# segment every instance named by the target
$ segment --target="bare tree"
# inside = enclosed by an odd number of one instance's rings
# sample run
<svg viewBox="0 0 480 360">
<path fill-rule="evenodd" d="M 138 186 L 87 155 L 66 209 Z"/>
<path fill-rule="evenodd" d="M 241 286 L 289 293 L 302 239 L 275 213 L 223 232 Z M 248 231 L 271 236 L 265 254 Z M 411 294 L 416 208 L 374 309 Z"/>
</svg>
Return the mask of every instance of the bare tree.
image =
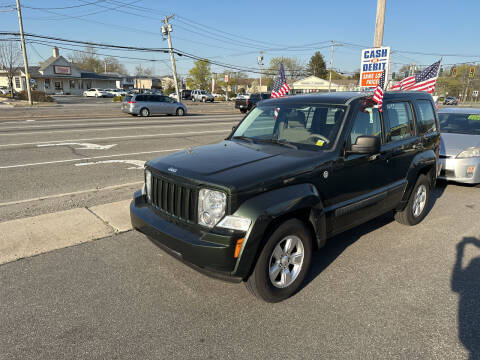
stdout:
<svg viewBox="0 0 480 360">
<path fill-rule="evenodd" d="M 12 98 L 14 94 L 13 91 L 13 78 L 20 67 L 22 65 L 21 60 L 21 49 L 19 45 L 16 41 L 0 41 L 0 67 L 2 71 L 6 72 L 8 80 L 8 86 L 10 90 Z"/>
</svg>

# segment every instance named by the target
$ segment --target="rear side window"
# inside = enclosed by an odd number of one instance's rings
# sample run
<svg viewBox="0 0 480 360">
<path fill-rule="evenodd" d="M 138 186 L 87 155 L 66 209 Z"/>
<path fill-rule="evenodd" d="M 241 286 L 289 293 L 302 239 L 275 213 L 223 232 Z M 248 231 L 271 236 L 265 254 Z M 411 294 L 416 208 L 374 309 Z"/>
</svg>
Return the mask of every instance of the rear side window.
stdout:
<svg viewBox="0 0 480 360">
<path fill-rule="evenodd" d="M 126 95 L 124 98 L 124 102 L 127 102 L 131 100 L 132 98 L 132 96 Z"/>
<path fill-rule="evenodd" d="M 434 111 L 431 102 L 427 100 L 417 100 L 417 104 L 419 112 L 417 117 L 418 119 L 418 124 L 420 133 L 424 134 L 429 132 L 433 132 L 437 130 L 435 119 Z"/>
<path fill-rule="evenodd" d="M 141 101 L 145 101 L 145 95 L 137 95 L 135 99 L 135 101 L 139 102 Z"/>
<path fill-rule="evenodd" d="M 386 139 L 387 142 L 396 141 L 408 138 L 414 136 L 413 118 L 412 111 L 409 102 L 396 102 L 394 103 L 387 103 L 384 107 L 384 116 Z"/>
</svg>

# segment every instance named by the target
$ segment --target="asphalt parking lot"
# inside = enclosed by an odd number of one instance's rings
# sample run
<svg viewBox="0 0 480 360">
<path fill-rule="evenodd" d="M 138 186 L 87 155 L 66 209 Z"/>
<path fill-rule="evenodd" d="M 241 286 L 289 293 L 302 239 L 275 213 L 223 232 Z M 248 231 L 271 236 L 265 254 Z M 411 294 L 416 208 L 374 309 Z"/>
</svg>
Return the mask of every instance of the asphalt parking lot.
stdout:
<svg viewBox="0 0 480 360">
<path fill-rule="evenodd" d="M 193 359 L 240 358 L 403 359 L 476 359 L 480 358 L 480 223 L 480 198 L 478 188 L 450 185 L 435 189 L 433 206 L 425 221 L 414 227 L 406 227 L 395 222 L 389 214 L 330 240 L 325 248 L 314 255 L 313 265 L 304 288 L 293 298 L 278 304 L 267 304 L 254 299 L 241 284 L 231 284 L 205 277 L 169 256 L 137 232 L 131 231 L 123 234 L 17 261 L 0 266 L 0 333 L 3 340 L 1 359 L 102 358 L 184 358 Z"/>
</svg>

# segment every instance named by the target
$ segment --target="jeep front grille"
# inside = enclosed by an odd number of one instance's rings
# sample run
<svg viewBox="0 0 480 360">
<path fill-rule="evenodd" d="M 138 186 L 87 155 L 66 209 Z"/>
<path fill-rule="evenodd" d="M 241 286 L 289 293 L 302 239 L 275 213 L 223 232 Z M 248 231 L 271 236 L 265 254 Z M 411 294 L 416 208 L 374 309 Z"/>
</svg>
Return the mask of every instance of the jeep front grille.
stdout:
<svg viewBox="0 0 480 360">
<path fill-rule="evenodd" d="M 152 205 L 156 208 L 167 214 L 189 222 L 196 222 L 197 206 L 197 192 L 195 188 L 189 185 L 176 183 L 170 179 L 166 179 L 153 174 L 152 175 Z"/>
</svg>

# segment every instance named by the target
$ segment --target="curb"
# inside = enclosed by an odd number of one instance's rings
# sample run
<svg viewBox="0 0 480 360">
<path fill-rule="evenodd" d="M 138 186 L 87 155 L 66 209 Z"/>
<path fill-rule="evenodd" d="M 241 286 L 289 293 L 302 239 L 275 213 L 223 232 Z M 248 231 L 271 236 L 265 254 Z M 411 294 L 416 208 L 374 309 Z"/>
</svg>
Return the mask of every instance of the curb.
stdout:
<svg viewBox="0 0 480 360">
<path fill-rule="evenodd" d="M 99 205 L 88 208 L 79 208 L 8 221 L 0 223 L 0 265 L 24 258 L 106 237 L 131 230 L 129 208 L 131 200 L 125 200 L 117 202 Z"/>
</svg>

